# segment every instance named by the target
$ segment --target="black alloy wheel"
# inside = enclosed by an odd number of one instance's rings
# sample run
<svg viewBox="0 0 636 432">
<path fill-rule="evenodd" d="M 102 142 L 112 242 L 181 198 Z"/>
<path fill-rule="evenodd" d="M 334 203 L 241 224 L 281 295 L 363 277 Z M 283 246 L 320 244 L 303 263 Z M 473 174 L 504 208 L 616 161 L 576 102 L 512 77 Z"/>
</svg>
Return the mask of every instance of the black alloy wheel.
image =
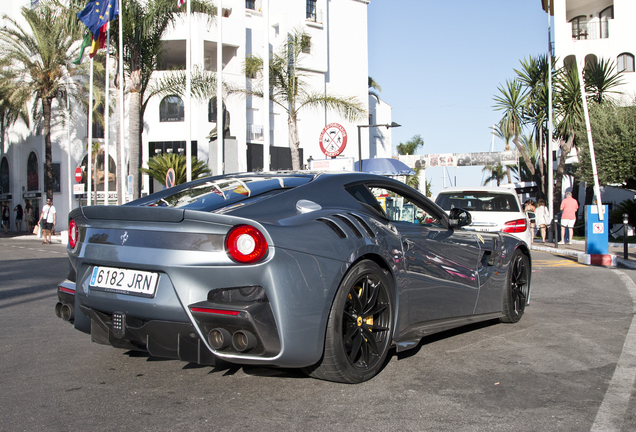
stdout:
<svg viewBox="0 0 636 432">
<path fill-rule="evenodd" d="M 507 286 L 504 291 L 503 300 L 503 311 L 504 315 L 501 319 L 502 322 L 511 323 L 515 323 L 519 321 L 523 314 L 529 298 L 530 282 L 530 265 L 528 257 L 520 250 L 516 250 L 513 255 L 508 272 Z"/>
<path fill-rule="evenodd" d="M 333 303 L 329 318 L 325 341 L 325 347 L 323 357 L 319 363 L 305 371 L 314 377 L 331 381 L 350 383 L 357 383 L 365 381 L 376 375 L 382 367 L 390 347 L 393 324 L 393 306 L 391 284 L 388 274 L 372 261 L 364 260 L 354 266 L 347 274 L 341 283 Z"/>
</svg>

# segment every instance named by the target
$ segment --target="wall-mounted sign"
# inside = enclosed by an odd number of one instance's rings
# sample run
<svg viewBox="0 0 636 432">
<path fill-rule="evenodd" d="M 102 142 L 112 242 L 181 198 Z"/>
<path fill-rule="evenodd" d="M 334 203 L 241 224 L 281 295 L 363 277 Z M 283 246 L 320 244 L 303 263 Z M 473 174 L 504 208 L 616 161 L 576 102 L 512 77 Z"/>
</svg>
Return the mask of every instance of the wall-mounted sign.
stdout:
<svg viewBox="0 0 636 432">
<path fill-rule="evenodd" d="M 341 154 L 345 149 L 347 141 L 347 134 L 345 128 L 341 125 L 337 123 L 328 124 L 322 131 L 319 140 L 321 151 L 328 157 L 335 157 Z"/>
<path fill-rule="evenodd" d="M 310 162 L 310 171 L 354 171 L 354 158 L 350 157 L 351 158 L 336 158 L 332 159 L 312 160 Z"/>
</svg>

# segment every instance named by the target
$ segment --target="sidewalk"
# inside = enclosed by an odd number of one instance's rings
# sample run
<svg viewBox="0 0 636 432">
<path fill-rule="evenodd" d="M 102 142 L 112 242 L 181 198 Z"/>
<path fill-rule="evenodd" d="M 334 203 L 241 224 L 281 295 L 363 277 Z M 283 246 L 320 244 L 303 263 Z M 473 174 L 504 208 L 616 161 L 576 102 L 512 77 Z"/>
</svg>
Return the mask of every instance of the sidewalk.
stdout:
<svg viewBox="0 0 636 432">
<path fill-rule="evenodd" d="M 25 240 L 32 241 L 37 241 L 42 242 L 43 238 L 33 234 L 23 231 L 19 233 L 9 230 L 6 235 L 0 230 L 0 239 L 4 238 L 11 239 Z M 52 244 L 62 244 L 62 232 L 56 232 L 51 238 Z"/>
<path fill-rule="evenodd" d="M 554 242 L 548 243 L 537 242 L 535 238 L 535 242 L 531 245 L 531 249 L 534 250 L 553 253 L 563 255 L 573 256 L 578 258 L 581 255 L 585 255 L 585 241 L 574 240 L 572 244 L 560 244 L 555 247 Z M 628 260 L 624 260 L 624 248 L 622 243 L 610 243 L 608 253 L 615 256 L 617 266 L 627 268 L 636 269 L 636 244 L 628 244 Z"/>
</svg>

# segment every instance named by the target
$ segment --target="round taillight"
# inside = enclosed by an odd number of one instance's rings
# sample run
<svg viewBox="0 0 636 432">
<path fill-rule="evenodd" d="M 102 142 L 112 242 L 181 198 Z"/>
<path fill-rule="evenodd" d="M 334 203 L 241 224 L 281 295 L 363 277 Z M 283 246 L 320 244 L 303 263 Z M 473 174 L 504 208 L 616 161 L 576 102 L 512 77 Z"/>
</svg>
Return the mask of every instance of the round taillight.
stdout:
<svg viewBox="0 0 636 432">
<path fill-rule="evenodd" d="M 76 247 L 78 243 L 79 239 L 79 229 L 77 225 L 74 220 L 69 221 L 68 240 L 68 244 L 73 251 Z"/>
<path fill-rule="evenodd" d="M 242 263 L 255 263 L 262 259 L 266 254 L 268 245 L 262 233 L 257 229 L 248 225 L 239 225 L 230 230 L 226 237 L 226 249 L 229 256 L 235 261 Z"/>
</svg>

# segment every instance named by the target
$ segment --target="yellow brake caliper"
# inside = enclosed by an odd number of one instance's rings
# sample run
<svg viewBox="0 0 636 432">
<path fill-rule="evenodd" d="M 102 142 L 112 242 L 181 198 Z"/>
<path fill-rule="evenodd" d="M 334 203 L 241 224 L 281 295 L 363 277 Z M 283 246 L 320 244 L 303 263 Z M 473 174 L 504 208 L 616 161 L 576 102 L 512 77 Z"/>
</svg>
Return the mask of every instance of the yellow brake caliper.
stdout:
<svg viewBox="0 0 636 432">
<path fill-rule="evenodd" d="M 370 326 L 374 325 L 373 324 L 373 317 L 372 315 L 370 316 L 363 320 L 364 319 L 360 316 L 359 315 L 356 321 L 357 326 L 361 326 L 363 322 Z M 354 289 L 357 289 L 357 293 L 358 297 L 360 297 L 362 293 L 362 287 L 354 287 Z M 350 292 L 348 295 L 349 300 L 353 300 Z M 370 333 L 373 330 L 369 329 Z"/>
</svg>

